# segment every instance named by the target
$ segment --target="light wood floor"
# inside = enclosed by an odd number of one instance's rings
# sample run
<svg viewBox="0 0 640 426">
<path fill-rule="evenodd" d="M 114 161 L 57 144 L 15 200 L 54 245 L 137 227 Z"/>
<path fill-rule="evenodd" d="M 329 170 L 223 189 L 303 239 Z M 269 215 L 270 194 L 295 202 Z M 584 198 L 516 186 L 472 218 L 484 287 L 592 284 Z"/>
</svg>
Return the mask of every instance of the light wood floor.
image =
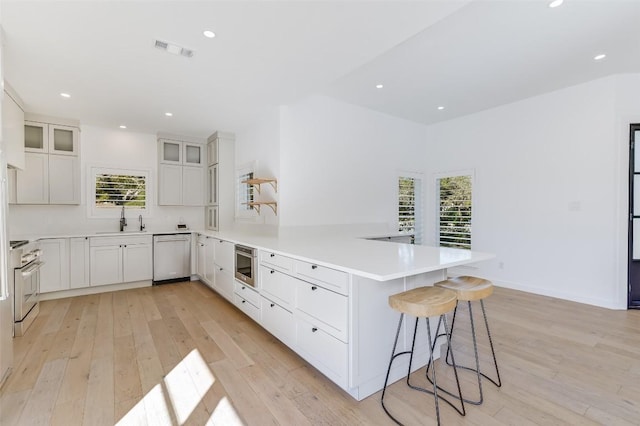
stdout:
<svg viewBox="0 0 640 426">
<path fill-rule="evenodd" d="M 299 425 L 312 424 L 349 425 L 391 425 L 380 406 L 378 393 L 358 403 L 282 344 L 201 283 L 191 282 L 42 302 L 40 315 L 25 337 L 14 339 L 15 370 L 1 391 L 0 425 L 194 424 Z M 499 389 L 485 382 L 485 404 L 467 408 L 467 417 L 461 418 L 449 406 L 441 406 L 443 424 L 498 425 L 566 424 L 571 425 L 640 425 L 640 311 L 614 311 L 498 288 L 486 303 L 504 385 Z M 390 386 L 388 404 L 405 424 L 435 424 L 433 400 L 425 394 L 409 390 L 403 381 Z M 454 342 L 455 348 L 464 347 L 457 360 L 461 362 L 469 351 L 461 341 L 469 336 L 461 331 Z M 463 385 L 470 395 L 476 391 L 469 375 L 463 373 Z M 449 381 L 443 374 L 442 383 Z"/>
</svg>

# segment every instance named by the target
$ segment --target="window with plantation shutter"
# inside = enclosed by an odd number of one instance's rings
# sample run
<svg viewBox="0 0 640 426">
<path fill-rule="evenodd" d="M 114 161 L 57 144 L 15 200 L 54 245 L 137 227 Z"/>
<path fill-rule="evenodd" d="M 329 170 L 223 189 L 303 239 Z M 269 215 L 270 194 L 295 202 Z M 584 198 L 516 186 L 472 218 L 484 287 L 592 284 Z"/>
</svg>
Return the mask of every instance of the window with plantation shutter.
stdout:
<svg viewBox="0 0 640 426">
<path fill-rule="evenodd" d="M 91 167 L 91 190 L 88 204 L 91 217 L 119 217 L 122 207 L 134 214 L 150 215 L 151 199 L 148 189 L 150 184 L 149 178 L 150 172 L 146 170 L 135 170 L 95 167 Z"/>
<path fill-rule="evenodd" d="M 458 175 L 454 176 L 442 177 L 437 179 L 437 189 L 439 210 L 438 215 L 438 239 L 440 247 L 446 247 L 466 249 L 471 249 L 472 204 L 472 175 Z"/>
<path fill-rule="evenodd" d="M 421 243 L 422 225 L 422 219 L 421 179 L 416 177 L 399 176 L 398 181 L 398 231 L 400 232 L 414 235 L 413 241 L 416 245 Z"/>
</svg>

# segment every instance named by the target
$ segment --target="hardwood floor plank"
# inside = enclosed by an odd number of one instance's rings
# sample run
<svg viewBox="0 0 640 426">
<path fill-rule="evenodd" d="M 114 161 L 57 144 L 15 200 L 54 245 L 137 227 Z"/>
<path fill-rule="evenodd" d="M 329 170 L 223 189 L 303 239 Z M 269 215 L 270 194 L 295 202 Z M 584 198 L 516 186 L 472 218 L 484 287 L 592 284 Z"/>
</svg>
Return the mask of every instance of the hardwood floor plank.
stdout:
<svg viewBox="0 0 640 426">
<path fill-rule="evenodd" d="M 236 343 L 216 321 L 212 320 L 201 323 L 202 328 L 204 329 L 213 340 L 222 350 L 235 369 L 237 369 L 251 365 L 253 365 L 253 361 Z"/>
<path fill-rule="evenodd" d="M 236 369 L 230 360 L 226 359 L 210 364 L 210 366 L 215 375 L 222 383 L 229 397 L 237 408 L 238 413 L 248 426 L 257 425 L 277 425 L 278 423 L 267 407 L 244 379 Z"/>
<path fill-rule="evenodd" d="M 49 424 L 51 418 L 56 400 L 67 362 L 67 359 L 58 359 L 48 362 L 43 365 L 37 381 L 33 388 L 28 401 L 23 410 L 18 424 L 32 425 L 37 424 Z"/>
<path fill-rule="evenodd" d="M 101 357 L 93 360 L 88 381 L 86 402 L 84 412 L 84 424 L 91 425 L 114 425 L 114 409 L 115 405 L 114 390 L 114 380 L 113 361 L 111 357 Z"/>
</svg>

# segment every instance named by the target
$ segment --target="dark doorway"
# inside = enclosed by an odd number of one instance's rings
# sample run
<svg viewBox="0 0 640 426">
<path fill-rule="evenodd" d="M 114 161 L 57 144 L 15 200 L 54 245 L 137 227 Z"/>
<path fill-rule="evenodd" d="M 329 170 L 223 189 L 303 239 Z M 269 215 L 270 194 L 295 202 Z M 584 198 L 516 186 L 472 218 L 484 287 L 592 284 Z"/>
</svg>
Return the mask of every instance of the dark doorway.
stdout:
<svg viewBox="0 0 640 426">
<path fill-rule="evenodd" d="M 628 308 L 640 309 L 640 147 L 636 148 L 636 142 L 640 144 L 640 124 L 631 124 L 630 128 L 629 175 L 629 214 L 628 237 L 629 242 L 628 255 Z"/>
</svg>

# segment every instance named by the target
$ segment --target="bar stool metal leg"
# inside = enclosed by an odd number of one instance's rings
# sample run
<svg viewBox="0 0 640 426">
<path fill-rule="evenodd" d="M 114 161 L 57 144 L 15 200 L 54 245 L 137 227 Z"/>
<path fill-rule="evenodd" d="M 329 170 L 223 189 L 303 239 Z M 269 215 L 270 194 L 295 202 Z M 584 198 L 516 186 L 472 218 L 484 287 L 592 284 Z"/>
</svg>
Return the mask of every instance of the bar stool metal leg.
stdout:
<svg viewBox="0 0 640 426">
<path fill-rule="evenodd" d="M 388 384 L 389 377 L 393 362 L 396 357 L 410 352 L 406 351 L 400 353 L 394 354 L 396 349 L 398 340 L 404 317 L 404 313 L 401 313 L 394 343 L 392 350 L 391 356 L 385 380 L 381 397 L 381 404 L 386 414 L 398 425 L 403 425 L 389 412 L 384 403 L 384 398 L 386 393 L 386 389 Z"/>
</svg>

